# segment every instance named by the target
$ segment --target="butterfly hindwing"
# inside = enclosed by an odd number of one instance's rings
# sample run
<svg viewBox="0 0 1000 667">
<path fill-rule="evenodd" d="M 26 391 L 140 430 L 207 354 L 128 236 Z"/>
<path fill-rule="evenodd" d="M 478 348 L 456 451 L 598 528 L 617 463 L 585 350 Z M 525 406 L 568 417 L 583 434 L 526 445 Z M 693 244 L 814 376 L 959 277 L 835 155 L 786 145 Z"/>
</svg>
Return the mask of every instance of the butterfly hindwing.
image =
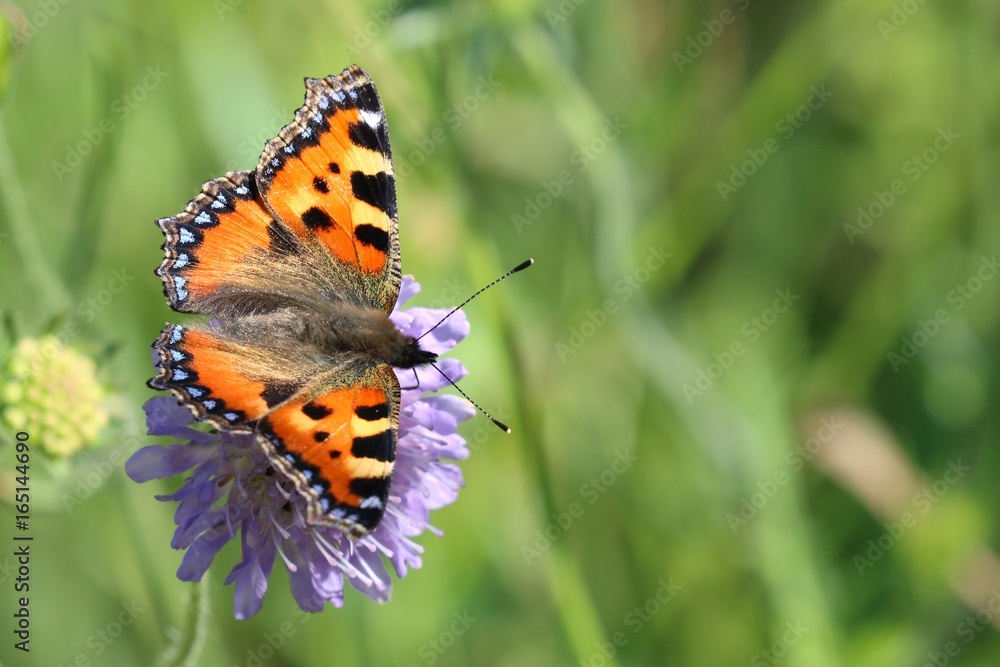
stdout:
<svg viewBox="0 0 1000 667">
<path fill-rule="evenodd" d="M 287 475 L 307 499 L 308 522 L 334 525 L 358 537 L 375 528 L 385 511 L 395 454 L 399 406 L 399 384 L 390 366 L 356 362 L 334 372 L 308 368 L 291 360 L 275 364 L 274 352 L 196 328 L 168 325 L 154 345 L 160 357 L 160 375 L 149 382 L 154 389 L 170 389 L 200 418 L 223 430 L 234 432 L 256 432 L 273 465 Z"/>
<path fill-rule="evenodd" d="M 377 525 L 385 511 L 395 456 L 399 406 L 399 385 L 395 374 L 389 366 L 382 364 L 357 368 L 334 379 L 336 384 L 320 392 L 304 392 L 276 408 L 260 421 L 258 437 L 270 455 L 273 463 L 294 480 L 298 489 L 308 500 L 308 522 L 333 525 L 357 536 L 367 533 Z"/>
<path fill-rule="evenodd" d="M 221 430 L 247 432 L 274 407 L 298 393 L 321 368 L 288 355 L 285 359 L 279 351 L 237 341 L 202 329 L 171 324 L 165 328 L 153 346 L 159 357 L 160 374 L 148 382 L 152 388 L 170 390 L 201 420 L 208 421 Z"/>
<path fill-rule="evenodd" d="M 373 82 L 361 69 L 353 65 L 338 76 L 306 80 L 306 103 L 296 112 L 295 120 L 265 145 L 257 170 L 257 179 L 262 197 L 271 211 L 304 243 L 318 243 L 331 255 L 335 269 L 350 276 L 351 297 L 389 313 L 396 301 L 401 277 L 394 175 L 384 110 Z"/>
</svg>

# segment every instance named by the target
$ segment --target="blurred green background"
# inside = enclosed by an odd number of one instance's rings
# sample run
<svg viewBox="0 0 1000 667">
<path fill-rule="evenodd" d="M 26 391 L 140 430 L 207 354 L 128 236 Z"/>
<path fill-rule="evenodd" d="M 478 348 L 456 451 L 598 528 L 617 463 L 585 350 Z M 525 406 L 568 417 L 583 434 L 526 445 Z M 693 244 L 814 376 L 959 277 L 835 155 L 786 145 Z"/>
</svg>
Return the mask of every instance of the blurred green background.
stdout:
<svg viewBox="0 0 1000 667">
<path fill-rule="evenodd" d="M 445 2 L 22 0 L 0 3 L 3 25 L 0 122 L 0 277 L 7 343 L 52 332 L 95 363 L 110 420 L 95 443 L 65 460 L 47 462 L 35 435 L 30 654 L 14 651 L 14 508 L 0 506 L 0 661 L 8 665 L 149 665 L 168 648 L 201 643 L 197 665 L 725 665 L 852 666 L 995 665 L 1000 661 L 1000 562 L 997 558 L 998 448 L 1000 188 L 1000 6 L 995 3 L 849 0 L 695 2 L 586 0 Z M 206 179 L 248 167 L 303 101 L 302 77 L 332 75 L 355 61 L 373 75 L 386 106 L 396 161 L 403 267 L 424 285 L 413 305 L 449 306 L 529 255 L 538 265 L 467 307 L 473 333 L 455 352 L 471 371 L 462 387 L 515 430 L 506 437 L 479 416 L 462 427 L 473 448 L 459 502 L 431 516 L 445 537 L 423 536 L 425 565 L 394 585 L 392 602 L 380 606 L 349 590 L 344 608 L 296 616 L 284 572 L 275 572 L 262 612 L 242 623 L 232 618 L 232 589 L 221 582 L 239 556 L 232 544 L 219 555 L 201 601 L 210 610 L 192 635 L 189 585 L 174 578 L 182 554 L 169 548 L 174 506 L 153 499 L 181 483 L 135 485 L 122 472 L 122 461 L 141 444 L 151 339 L 172 319 L 153 271 L 162 256 L 155 218 L 178 212 Z M 13 433 L 5 422 L 0 450 L 4 494 L 12 487 Z M 51 427 L 81 419 L 68 405 L 41 405 Z M 140 610 L 111 642 L 101 638 L 125 604 Z"/>
</svg>

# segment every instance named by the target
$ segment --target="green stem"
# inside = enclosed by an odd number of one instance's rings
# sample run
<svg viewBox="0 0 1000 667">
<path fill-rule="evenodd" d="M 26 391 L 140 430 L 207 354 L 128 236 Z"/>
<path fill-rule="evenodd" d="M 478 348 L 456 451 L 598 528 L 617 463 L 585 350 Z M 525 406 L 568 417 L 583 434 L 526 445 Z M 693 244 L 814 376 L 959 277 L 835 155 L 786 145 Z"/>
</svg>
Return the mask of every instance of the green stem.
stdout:
<svg viewBox="0 0 1000 667">
<path fill-rule="evenodd" d="M 197 664 L 204 644 L 210 607 L 208 589 L 209 573 L 206 571 L 201 580 L 190 585 L 183 624 L 176 638 L 161 654 L 154 663 L 155 667 L 193 667 Z"/>
</svg>

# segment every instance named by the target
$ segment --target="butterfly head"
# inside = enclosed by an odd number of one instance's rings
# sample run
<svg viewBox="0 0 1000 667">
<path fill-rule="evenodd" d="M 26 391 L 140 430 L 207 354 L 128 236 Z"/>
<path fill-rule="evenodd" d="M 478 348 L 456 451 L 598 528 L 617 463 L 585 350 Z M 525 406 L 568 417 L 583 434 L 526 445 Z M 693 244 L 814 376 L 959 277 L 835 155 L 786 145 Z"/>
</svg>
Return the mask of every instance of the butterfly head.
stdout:
<svg viewBox="0 0 1000 667">
<path fill-rule="evenodd" d="M 420 348 L 419 344 L 416 338 L 405 336 L 394 357 L 389 363 L 393 366 L 399 368 L 407 369 L 432 363 L 437 360 L 437 354 Z"/>
</svg>

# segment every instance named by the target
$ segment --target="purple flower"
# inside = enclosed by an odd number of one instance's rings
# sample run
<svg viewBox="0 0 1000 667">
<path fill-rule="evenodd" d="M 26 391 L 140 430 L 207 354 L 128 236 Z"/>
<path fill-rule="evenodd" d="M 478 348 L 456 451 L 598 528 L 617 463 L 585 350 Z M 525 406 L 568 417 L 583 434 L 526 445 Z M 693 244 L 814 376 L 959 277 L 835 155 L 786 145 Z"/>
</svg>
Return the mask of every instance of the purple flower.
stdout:
<svg viewBox="0 0 1000 667">
<path fill-rule="evenodd" d="M 465 459 L 469 454 L 464 438 L 456 433 L 458 423 L 472 416 L 475 410 L 464 400 L 450 395 L 425 395 L 449 384 L 433 367 L 417 369 L 418 384 L 413 370 L 397 371 L 402 388 L 396 460 L 385 515 L 373 533 L 353 542 L 339 529 L 304 524 L 305 502 L 291 483 L 273 471 L 255 436 L 208 432 L 190 427 L 194 416 L 171 396 L 152 397 L 146 404 L 148 433 L 180 439 L 173 444 L 148 446 L 135 453 L 126 464 L 127 474 L 136 482 L 167 478 L 190 471 L 180 490 L 157 499 L 179 502 L 175 515 L 176 531 L 170 546 L 186 550 L 177 577 L 186 581 L 199 581 L 222 546 L 239 536 L 243 559 L 232 569 L 225 582 L 235 584 L 234 615 L 242 620 L 259 611 L 274 563 L 279 557 L 289 571 L 293 596 L 304 611 L 319 612 L 327 602 L 341 607 L 345 581 L 377 602 L 388 601 L 392 584 L 384 562 L 388 559 L 399 578 L 405 576 L 410 567 L 420 567 L 422 547 L 411 539 L 426 530 L 441 535 L 429 522 L 429 511 L 453 503 L 463 482 L 460 468 L 441 459 Z M 399 306 L 420 291 L 419 285 L 409 276 L 403 277 L 398 303 L 390 318 L 402 333 L 417 337 L 432 327 L 448 311 L 420 308 L 399 310 Z M 448 351 L 467 335 L 470 327 L 461 310 L 423 339 L 421 346 L 438 354 Z M 458 360 L 442 359 L 437 365 L 454 381 L 467 373 Z"/>
</svg>

